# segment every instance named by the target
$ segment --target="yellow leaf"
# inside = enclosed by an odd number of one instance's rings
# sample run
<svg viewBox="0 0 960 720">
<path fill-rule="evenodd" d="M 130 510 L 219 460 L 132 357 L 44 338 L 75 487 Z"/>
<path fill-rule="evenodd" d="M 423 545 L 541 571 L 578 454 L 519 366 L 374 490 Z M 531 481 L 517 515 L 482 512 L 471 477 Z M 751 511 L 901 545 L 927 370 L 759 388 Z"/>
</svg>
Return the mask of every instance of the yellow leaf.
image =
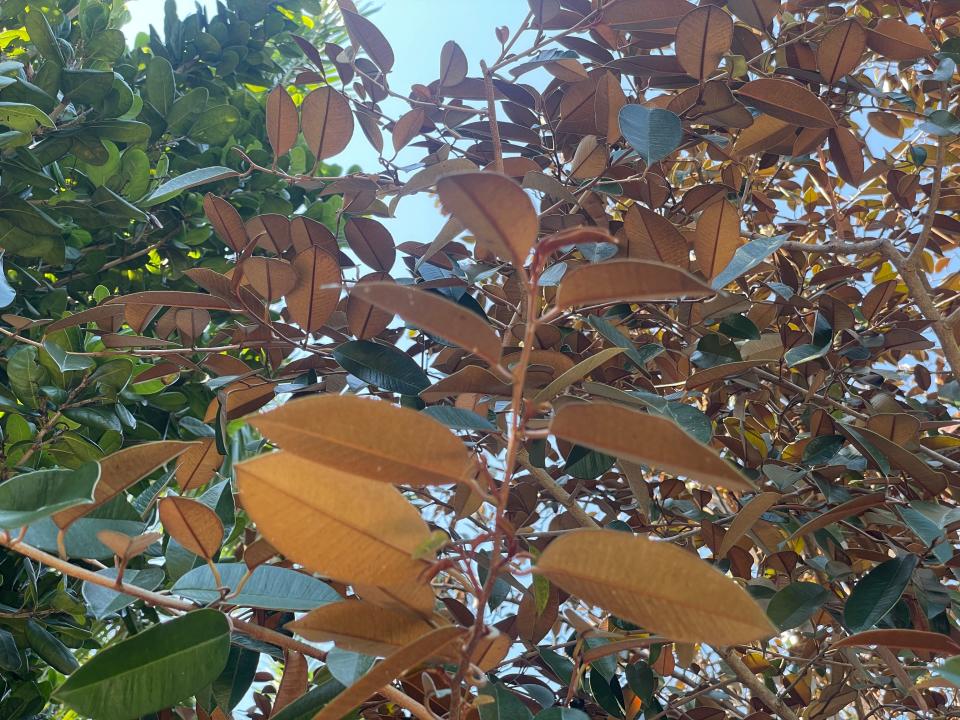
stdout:
<svg viewBox="0 0 960 720">
<path fill-rule="evenodd" d="M 335 469 L 382 482 L 420 486 L 424 485 L 463 482 L 475 475 L 475 464 L 461 440 L 442 424 L 423 414 L 385 402 L 351 396 L 320 395 L 287 403 L 264 414 L 248 418 L 249 422 L 275 444 L 291 453 Z"/>
<path fill-rule="evenodd" d="M 587 529 L 573 531 L 551 542 L 533 569 L 567 592 L 587 602 L 601 607 L 648 630 L 680 642 L 705 642 L 718 647 L 747 643 L 774 635 L 776 631 L 760 608 L 741 587 L 694 555 L 668 543 L 655 542 L 620 531 Z"/>
</svg>

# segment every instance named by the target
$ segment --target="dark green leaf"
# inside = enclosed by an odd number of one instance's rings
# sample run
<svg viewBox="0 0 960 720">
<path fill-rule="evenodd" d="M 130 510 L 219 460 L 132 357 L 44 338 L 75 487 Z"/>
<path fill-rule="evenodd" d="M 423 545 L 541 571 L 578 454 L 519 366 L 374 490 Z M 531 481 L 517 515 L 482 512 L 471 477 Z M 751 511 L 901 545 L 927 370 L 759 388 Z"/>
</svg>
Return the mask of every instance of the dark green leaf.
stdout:
<svg viewBox="0 0 960 720">
<path fill-rule="evenodd" d="M 804 622 L 830 598 L 830 593 L 823 587 L 815 583 L 805 582 L 795 582 L 777 591 L 771 599 L 767 607 L 767 615 L 778 628 L 783 631 L 792 629 Z"/>
<path fill-rule="evenodd" d="M 87 463 L 78 470 L 49 469 L 20 474 L 0 485 L 0 529 L 16 529 L 65 509 L 93 501 L 94 488 L 100 477 L 100 466 L 96 463 Z"/>
<path fill-rule="evenodd" d="M 219 166 L 214 166 L 191 171 L 178 176 L 160 185 L 142 202 L 142 206 L 149 207 L 172 199 L 185 190 L 206 184 L 238 176 L 238 172 L 227 167 Z"/>
<path fill-rule="evenodd" d="M 229 624 L 225 616 L 217 610 L 203 609 L 157 625 L 99 652 L 55 691 L 54 697 L 80 713 L 101 720 L 125 720 L 165 708 L 188 698 L 212 682 L 226 666 L 230 644 Z"/>
<path fill-rule="evenodd" d="M 871 628 L 892 610 L 904 592 L 919 562 L 917 556 L 909 554 L 902 557 L 888 560 L 876 566 L 857 583 L 846 602 L 844 609 L 844 623 L 855 633 Z"/>
<path fill-rule="evenodd" d="M 426 407 L 422 412 L 455 430 L 471 430 L 485 432 L 494 432 L 498 429 L 486 418 L 470 410 L 448 406 L 438 406 Z"/>
<path fill-rule="evenodd" d="M 414 360 L 395 347 L 384 345 L 370 341 L 362 340 L 343 343 L 334 350 L 334 359 L 346 370 L 358 378 L 381 389 L 406 395 L 417 395 L 430 385 L 429 378 Z"/>
<path fill-rule="evenodd" d="M 259 663 L 260 653 L 252 650 L 231 645 L 226 666 L 213 684 L 213 693 L 221 709 L 228 713 L 236 707 L 246 694 L 252 683 Z"/>
</svg>

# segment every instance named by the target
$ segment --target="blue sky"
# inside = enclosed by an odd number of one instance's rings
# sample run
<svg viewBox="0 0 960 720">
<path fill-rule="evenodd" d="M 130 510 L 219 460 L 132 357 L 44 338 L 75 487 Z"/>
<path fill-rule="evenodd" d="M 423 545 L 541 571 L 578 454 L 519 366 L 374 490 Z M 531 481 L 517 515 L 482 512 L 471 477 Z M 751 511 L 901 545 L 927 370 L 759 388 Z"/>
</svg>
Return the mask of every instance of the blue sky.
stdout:
<svg viewBox="0 0 960 720">
<path fill-rule="evenodd" d="M 390 79 L 391 89 L 405 95 L 413 83 L 428 83 L 438 76 L 440 51 L 446 40 L 455 40 L 464 50 L 470 63 L 470 75 L 479 75 L 479 60 L 491 62 L 499 55 L 500 46 L 495 36 L 496 25 L 506 25 L 515 30 L 530 9 L 525 0 L 382 0 L 372 18 L 388 38 L 397 57 Z M 430 243 L 443 224 L 442 217 L 430 197 L 422 194 L 405 198 L 398 207 L 397 218 L 385 221 L 397 244 L 410 240 Z M 131 23 L 124 29 L 131 40 L 138 31 L 146 31 L 151 24 L 162 30 L 163 4 L 160 0 L 130 0 Z M 358 127 L 349 148 L 330 161 L 345 166 L 357 163 L 366 171 L 376 172 L 381 166 Z M 392 117 L 399 117 L 406 109 L 402 101 L 390 99 L 382 103 L 383 110 Z M 422 153 L 413 148 L 401 154 L 400 165 L 418 162 Z M 195 0 L 177 0 L 181 17 L 193 11 Z M 214 0 L 201 0 L 201 4 L 213 9 Z"/>
</svg>

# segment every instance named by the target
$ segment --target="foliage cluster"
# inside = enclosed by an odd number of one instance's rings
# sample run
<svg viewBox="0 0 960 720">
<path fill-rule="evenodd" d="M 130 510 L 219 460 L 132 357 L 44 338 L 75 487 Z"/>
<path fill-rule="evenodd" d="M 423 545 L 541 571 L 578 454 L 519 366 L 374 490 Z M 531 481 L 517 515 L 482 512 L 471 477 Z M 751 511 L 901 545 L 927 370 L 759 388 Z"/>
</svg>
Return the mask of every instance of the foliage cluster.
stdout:
<svg viewBox="0 0 960 720">
<path fill-rule="evenodd" d="M 500 56 L 476 63 L 452 40 L 411 89 L 390 85 L 395 56 L 382 27 L 348 0 L 326 5 L 237 0 L 179 21 L 169 3 L 165 29 L 124 48 L 121 5 L 91 0 L 47 6 L 12 0 L 0 5 L 6 26 L 0 101 L 4 277 L 3 478 L 0 488 L 2 717 L 177 718 L 382 718 L 513 720 L 944 717 L 960 714 L 960 629 L 957 625 L 960 354 L 958 74 L 960 23 L 955 0 L 700 0 L 532 0 L 522 25 L 496 28 Z M 418 192 L 434 196 L 447 219 L 437 238 L 395 243 L 388 226 Z M 383 169 L 377 174 L 332 167 L 355 138 L 371 145 Z"/>
</svg>

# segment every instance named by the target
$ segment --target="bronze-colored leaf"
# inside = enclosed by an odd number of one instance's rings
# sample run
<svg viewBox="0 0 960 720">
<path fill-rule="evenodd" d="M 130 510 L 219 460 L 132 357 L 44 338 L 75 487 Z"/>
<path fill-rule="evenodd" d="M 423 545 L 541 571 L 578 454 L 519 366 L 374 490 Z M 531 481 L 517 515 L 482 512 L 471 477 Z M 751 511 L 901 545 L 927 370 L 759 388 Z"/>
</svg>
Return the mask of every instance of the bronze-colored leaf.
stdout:
<svg viewBox="0 0 960 720">
<path fill-rule="evenodd" d="M 381 482 L 411 485 L 443 484 L 466 481 L 474 475 L 475 468 L 463 443 L 443 425 L 424 414 L 386 402 L 350 396 L 325 395 L 291 401 L 269 412 L 249 418 L 249 422 L 274 443 L 289 452 L 332 468 Z"/>
<path fill-rule="evenodd" d="M 362 299 L 359 294 L 355 292 L 357 288 L 365 284 L 374 283 L 392 282 L 390 275 L 385 272 L 375 272 L 362 277 L 354 286 L 348 298 L 346 310 L 347 321 L 350 332 L 358 339 L 366 339 L 374 337 L 386 329 L 393 319 L 393 314 L 380 309 Z"/>
<path fill-rule="evenodd" d="M 930 55 L 934 52 L 934 48 L 929 40 L 920 28 L 906 23 L 894 18 L 883 18 L 873 27 L 868 29 L 866 41 L 869 48 L 889 59 L 899 61 L 913 60 Z"/>
<path fill-rule="evenodd" d="M 97 539 L 117 556 L 121 562 L 125 562 L 144 553 L 149 547 L 163 538 L 163 533 L 151 532 L 145 533 L 135 536 L 130 536 L 120 532 L 111 530 L 102 530 L 97 532 Z"/>
<path fill-rule="evenodd" d="M 309 677 L 309 669 L 306 658 L 301 653 L 291 650 L 286 650 L 284 655 L 283 674 L 272 708 L 272 713 L 277 714 L 285 707 L 302 696 L 307 692 Z"/>
<path fill-rule="evenodd" d="M 821 41 L 817 53 L 818 66 L 820 74 L 826 83 L 830 84 L 834 83 L 857 68 L 867 45 L 867 33 L 857 19 L 850 19 L 832 28 Z"/>
<path fill-rule="evenodd" d="M 328 228 L 320 222 L 304 216 L 297 216 L 290 222 L 290 233 L 291 243 L 295 251 L 299 253 L 311 247 L 317 247 L 330 253 L 333 257 L 337 257 L 339 246 L 336 238 Z"/>
<path fill-rule="evenodd" d="M 286 628 L 312 642 L 333 642 L 340 648 L 377 657 L 388 655 L 440 626 L 450 624 L 439 615 L 429 619 L 399 610 L 389 609 L 358 600 L 347 600 L 318 607 L 295 621 L 286 624 Z"/>
<path fill-rule="evenodd" d="M 412 558 L 430 537 L 429 529 L 417 510 L 396 489 L 385 483 L 342 472 L 286 452 L 273 452 L 235 465 L 241 503 L 261 534 L 287 558 L 308 570 L 345 583 L 363 583 L 401 590 L 426 586 L 425 573 L 428 563 Z"/>
<path fill-rule="evenodd" d="M 341 93 L 329 86 L 323 86 L 312 91 L 305 97 L 301 106 L 301 125 L 304 137 L 309 148 L 316 158 L 323 160 L 338 154 L 346 148 L 353 134 L 354 121 L 349 102 Z"/>
<path fill-rule="evenodd" d="M 550 542 L 533 569 L 567 592 L 591 604 L 597 605 L 630 622 L 675 641 L 686 642 L 704 642 L 717 646 L 747 643 L 772 636 L 777 632 L 760 608 L 743 589 L 692 553 L 670 544 L 652 541 L 621 531 L 588 529 L 570 532 Z"/>
<path fill-rule="evenodd" d="M 101 473 L 100 480 L 94 488 L 94 502 L 65 510 L 53 515 L 53 520 L 60 529 L 67 528 L 74 521 L 111 500 L 136 482 L 194 447 L 195 443 L 176 441 L 157 441 L 130 446 L 100 459 Z"/>
<path fill-rule="evenodd" d="M 215 439 L 207 437 L 192 445 L 178 460 L 176 470 L 176 480 L 182 492 L 198 489 L 212 480 L 221 467 L 224 459 L 218 452 Z"/>
<path fill-rule="evenodd" d="M 326 250 L 314 246 L 308 248 L 297 254 L 292 263 L 298 279 L 294 289 L 286 294 L 286 305 L 291 317 L 304 331 L 312 333 L 318 331 L 327 321 L 337 306 L 340 296 L 342 279 L 339 265 L 334 257 Z"/>
<path fill-rule="evenodd" d="M 501 350 L 501 340 L 495 330 L 476 313 L 437 294 L 394 283 L 366 283 L 356 285 L 352 292 L 373 305 L 399 316 L 409 324 L 433 334 L 468 350 L 494 366 L 499 365 Z"/>
<path fill-rule="evenodd" d="M 222 523 L 214 511 L 199 501 L 177 496 L 168 496 L 161 499 L 158 506 L 160 520 L 166 532 L 189 551 L 207 560 L 212 560 L 220 548 L 224 530 Z"/>
<path fill-rule="evenodd" d="M 394 151 L 398 152 L 410 142 L 419 134 L 426 119 L 425 111 L 421 108 L 417 107 L 409 111 L 396 120 L 392 133 L 392 138 Z"/>
<path fill-rule="evenodd" d="M 809 90 L 798 83 L 780 78 L 762 78 L 745 84 L 736 92 L 745 102 L 776 118 L 802 127 L 831 129 L 836 126 L 836 119 L 828 106 Z"/>
<path fill-rule="evenodd" d="M 505 176 L 489 172 L 458 173 L 441 178 L 437 183 L 437 192 L 444 207 L 450 213 L 480 241 L 488 243 L 511 260 L 516 268 L 523 268 L 530 250 L 537 238 L 539 223 L 537 214 L 528 196 L 516 182 Z"/>
<path fill-rule="evenodd" d="M 713 449 L 696 441 L 671 420 L 610 403 L 568 403 L 557 412 L 550 425 L 551 432 L 559 438 L 629 461 L 653 467 L 665 472 L 680 475 L 707 485 L 724 487 L 734 490 L 748 490 L 752 485 Z"/>
<path fill-rule="evenodd" d="M 286 89 L 282 86 L 277 86 L 268 94 L 266 106 L 266 119 L 267 135 L 276 158 L 284 155 L 292 148 L 296 141 L 299 133 L 299 119 L 296 106 Z"/>
<path fill-rule="evenodd" d="M 623 230 L 627 240 L 626 249 L 629 257 L 644 260 L 652 260 L 683 269 L 687 269 L 689 262 L 689 249 L 686 241 L 673 224 L 661 215 L 634 203 L 624 215 L 624 225 Z"/>
<path fill-rule="evenodd" d="M 885 504 L 886 500 L 885 494 L 881 492 L 857 496 L 827 511 L 808 521 L 791 534 L 789 540 L 811 534 L 840 520 L 856 516 L 869 509 Z"/>
<path fill-rule="evenodd" d="M 773 492 L 765 492 L 754 496 L 736 515 L 730 525 L 717 552 L 717 558 L 724 558 L 730 550 L 752 528 L 762 515 L 774 505 L 779 500 L 780 494 Z"/>
<path fill-rule="evenodd" d="M 941 633 L 920 630 L 895 628 L 887 629 L 868 630 L 841 639 L 831 645 L 832 649 L 861 646 L 865 647 L 874 645 L 900 649 L 907 649 L 917 652 L 929 652 L 939 655 L 947 655 L 952 656 L 960 654 L 960 644 L 948 636 Z"/>
<path fill-rule="evenodd" d="M 430 658 L 436 657 L 462 637 L 465 631 L 460 628 L 448 626 L 434 630 L 400 649 L 376 665 L 362 677 L 327 704 L 314 716 L 313 720 L 339 720 L 385 685 L 402 676 Z"/>
<path fill-rule="evenodd" d="M 740 218 L 737 208 L 725 199 L 709 204 L 700 216 L 693 237 L 693 244 L 699 269 L 708 280 L 713 280 L 728 266 L 740 244 Z"/>
<path fill-rule="evenodd" d="M 396 252 L 393 238 L 389 231 L 379 222 L 369 218 L 355 217 L 349 219 L 345 226 L 344 233 L 348 244 L 364 264 L 377 271 L 390 272 L 396 257 Z"/>
<path fill-rule="evenodd" d="M 780 10 L 780 0 L 728 0 L 727 5 L 733 14 L 749 26 L 762 31 L 768 29 Z"/>
<path fill-rule="evenodd" d="M 297 285 L 298 277 L 296 272 L 291 264 L 284 260 L 259 256 L 253 256 L 243 261 L 241 267 L 244 278 L 255 291 L 266 300 L 272 302 L 278 300 L 288 294 Z"/>
<path fill-rule="evenodd" d="M 227 201 L 208 192 L 204 198 L 204 210 L 207 217 L 217 234 L 228 247 L 235 252 L 241 252 L 246 245 L 248 239 L 243 222 L 237 210 Z"/>
<path fill-rule="evenodd" d="M 705 80 L 716 70 L 723 56 L 729 52 L 733 38 L 734 25 L 731 17 L 720 7 L 708 4 L 695 9 L 683 17 L 677 26 L 676 39 L 677 59 L 688 74 L 699 80 Z"/>
<path fill-rule="evenodd" d="M 561 282 L 557 295 L 556 306 L 562 308 L 621 302 L 648 302 L 677 300 L 681 298 L 698 298 L 713 295 L 715 291 L 698 279 L 679 268 L 648 260 L 625 259 L 582 265 L 567 273 Z"/>
<path fill-rule="evenodd" d="M 360 46 L 383 73 L 387 73 L 392 69 L 394 62 L 394 53 L 388 41 L 374 23 L 359 13 L 346 7 L 344 2 L 339 2 L 341 15 L 352 42 Z"/>
</svg>

